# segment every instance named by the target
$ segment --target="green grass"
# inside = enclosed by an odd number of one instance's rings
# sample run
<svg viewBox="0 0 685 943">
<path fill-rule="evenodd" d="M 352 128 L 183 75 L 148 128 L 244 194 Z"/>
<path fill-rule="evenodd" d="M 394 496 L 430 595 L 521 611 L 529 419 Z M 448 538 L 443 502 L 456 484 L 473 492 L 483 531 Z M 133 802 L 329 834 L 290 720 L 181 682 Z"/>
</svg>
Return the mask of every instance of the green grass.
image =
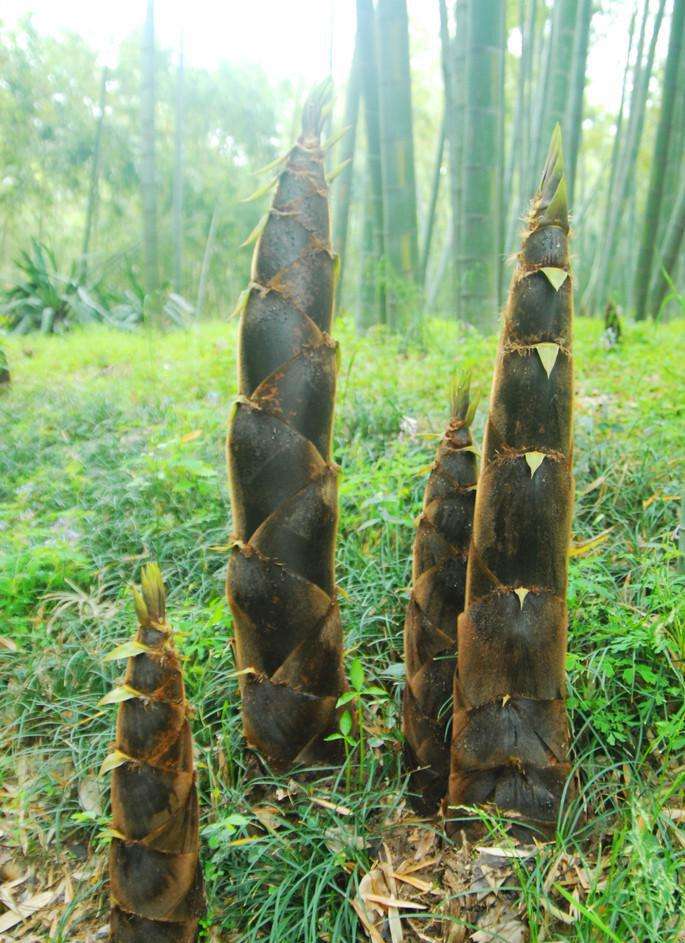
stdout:
<svg viewBox="0 0 685 943">
<path fill-rule="evenodd" d="M 128 588 L 144 561 L 156 558 L 164 571 L 195 718 L 204 820 L 204 857 L 211 910 L 208 923 L 222 940 L 350 943 L 359 931 L 349 899 L 373 857 L 406 789 L 400 759 L 399 707 L 402 682 L 402 631 L 413 530 L 428 466 L 446 420 L 451 376 L 469 369 L 486 395 L 497 341 L 432 322 L 422 351 L 412 351 L 383 334 L 357 340 L 343 319 L 337 328 L 342 350 L 335 456 L 342 469 L 338 562 L 348 663 L 361 658 L 367 686 L 381 686 L 389 696 L 366 696 L 368 740 L 362 777 L 356 765 L 289 786 L 289 779 L 263 776 L 243 748 L 224 577 L 230 520 L 223 441 L 235 375 L 235 327 L 212 323 L 186 333 L 126 335 L 98 328 L 64 337 L 7 339 L 13 388 L 0 397 L 0 635 L 15 641 L 16 652 L 0 646 L 0 721 L 3 731 L 0 782 L 11 840 L 38 858 L 59 858 L 68 868 L 85 841 L 96 854 L 105 813 L 82 811 L 77 786 L 95 775 L 112 735 L 113 712 L 95 706 L 118 672 L 101 657 L 131 633 L 134 621 Z M 683 578 L 678 576 L 676 529 L 685 432 L 681 392 L 685 344 L 681 324 L 628 326 L 620 349 L 604 351 L 599 323 L 580 320 L 577 326 L 576 507 L 573 538 L 581 542 L 612 528 L 593 552 L 572 559 L 570 579 L 570 705 L 581 792 L 561 817 L 557 842 L 518 876 L 533 940 L 671 942 L 683 903 L 678 873 L 682 872 L 685 838 L 670 808 L 682 808 L 685 742 L 685 640 Z M 554 925 L 549 906 L 568 907 L 553 871 L 565 853 L 583 862 L 590 881 L 574 925 Z M 313 801 L 314 796 L 346 808 L 345 815 Z M 408 434 L 404 416 L 418 420 L 418 435 Z M 482 431 L 484 403 L 476 421 L 476 434 Z"/>
</svg>

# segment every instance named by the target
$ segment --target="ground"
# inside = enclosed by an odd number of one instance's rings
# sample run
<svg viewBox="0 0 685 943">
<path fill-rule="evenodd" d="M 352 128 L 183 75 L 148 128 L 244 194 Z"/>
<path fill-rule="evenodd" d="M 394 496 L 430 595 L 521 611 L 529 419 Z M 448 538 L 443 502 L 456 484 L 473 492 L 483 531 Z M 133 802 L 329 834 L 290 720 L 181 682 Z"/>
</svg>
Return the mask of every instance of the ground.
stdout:
<svg viewBox="0 0 685 943">
<path fill-rule="evenodd" d="M 209 903 L 207 938 L 224 941 L 347 942 L 366 939 L 440 939 L 431 911 L 446 915 L 450 940 L 671 942 L 678 938 L 684 854 L 685 623 L 677 534 L 685 432 L 682 391 L 685 338 L 681 324 L 627 326 L 620 346 L 606 350 L 599 322 L 577 319 L 576 506 L 570 580 L 569 701 L 579 797 L 564 808 L 555 841 L 513 848 L 495 815 L 480 813 L 487 834 L 466 851 L 437 824 L 412 818 L 405 797 L 399 725 L 403 624 L 413 529 L 433 451 L 446 420 L 451 380 L 469 370 L 482 397 L 475 431 L 481 432 L 497 340 L 432 321 L 419 349 L 380 334 L 357 340 L 343 317 L 338 323 L 341 357 L 335 456 L 342 469 L 338 571 L 349 667 L 358 659 L 365 672 L 361 687 L 380 686 L 387 694 L 361 694 L 367 735 L 344 769 L 294 779 L 270 775 L 243 746 L 224 580 L 230 519 L 223 447 L 235 373 L 235 324 L 211 323 L 186 332 L 122 334 L 99 328 L 55 338 L 8 339 L 12 387 L 0 393 L 0 686 L 0 938 L 72 943 L 106 937 L 107 778 L 97 775 L 113 733 L 114 709 L 97 705 L 121 668 L 102 659 L 135 625 L 129 588 L 144 561 L 158 559 L 168 585 L 170 615 L 184 662 L 197 748 L 203 816 L 203 852 Z M 391 900 L 419 904 L 414 909 L 369 901 L 384 886 Z"/>
</svg>

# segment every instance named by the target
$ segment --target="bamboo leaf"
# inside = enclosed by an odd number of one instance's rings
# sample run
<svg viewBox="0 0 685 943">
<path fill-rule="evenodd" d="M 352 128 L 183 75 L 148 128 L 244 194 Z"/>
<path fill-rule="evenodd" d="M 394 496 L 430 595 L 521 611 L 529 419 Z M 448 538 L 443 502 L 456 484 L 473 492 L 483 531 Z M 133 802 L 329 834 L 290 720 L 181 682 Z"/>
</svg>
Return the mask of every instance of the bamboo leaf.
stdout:
<svg viewBox="0 0 685 943">
<path fill-rule="evenodd" d="M 98 775 L 102 776 L 116 768 L 128 762 L 132 762 L 132 758 L 120 751 L 116 749 L 106 757 L 101 766 Z"/>
<path fill-rule="evenodd" d="M 270 216 L 268 212 L 263 215 L 245 240 L 241 243 L 240 248 L 246 247 L 257 241 L 263 232 Z"/>
<path fill-rule="evenodd" d="M 337 288 L 341 270 L 341 256 L 337 253 L 333 253 L 332 271 L 331 275 L 334 288 Z"/>
<path fill-rule="evenodd" d="M 347 158 L 335 167 L 327 176 L 327 182 L 329 185 L 336 179 L 351 162 L 353 158 Z"/>
<path fill-rule="evenodd" d="M 146 624 L 149 619 L 149 614 L 144 600 L 140 592 L 137 587 L 133 586 L 132 588 L 132 592 L 134 600 L 134 606 L 138 619 L 141 624 Z"/>
<path fill-rule="evenodd" d="M 545 458 L 547 456 L 543 453 L 538 451 L 531 451 L 525 453 L 524 457 L 530 469 L 531 474 L 531 478 L 533 477 Z"/>
<path fill-rule="evenodd" d="M 246 198 L 240 201 L 242 203 L 247 203 L 255 201 L 266 195 L 276 184 L 279 178 L 276 176 L 259 188 Z"/>
<path fill-rule="evenodd" d="M 134 638 L 117 646 L 110 652 L 104 656 L 103 661 L 106 662 L 133 657 L 143 653 L 150 653 L 154 651 L 153 649 Z"/>
<path fill-rule="evenodd" d="M 352 126 L 348 125 L 330 137 L 324 144 L 322 150 L 327 151 L 333 147 L 350 131 L 351 127 Z"/>
<path fill-rule="evenodd" d="M 549 379 L 552 370 L 557 360 L 560 349 L 559 345 L 545 342 L 534 345 L 539 357 Z"/>
<path fill-rule="evenodd" d="M 241 292 L 234 308 L 229 315 L 229 321 L 235 317 L 241 317 L 247 305 L 250 293 L 250 288 L 248 287 Z"/>
<path fill-rule="evenodd" d="M 593 551 L 606 541 L 614 527 L 610 527 L 600 533 L 591 539 L 576 544 L 572 544 L 569 549 L 569 556 L 572 557 L 582 556 Z"/>
<path fill-rule="evenodd" d="M 150 618 L 159 623 L 164 619 L 165 611 L 165 592 L 162 574 L 157 563 L 151 562 L 143 567 L 141 573 L 141 589 Z"/>
<path fill-rule="evenodd" d="M 568 277 L 568 272 L 562 269 L 554 267 L 544 267 L 540 269 L 545 275 L 552 286 L 558 292 Z"/>
<path fill-rule="evenodd" d="M 98 706 L 119 703 L 131 699 L 142 696 L 139 692 L 126 683 L 113 689 L 98 702 Z"/>
<path fill-rule="evenodd" d="M 127 840 L 125 835 L 116 829 L 112 827 L 106 827 L 100 831 L 100 836 L 106 839 L 117 839 L 121 841 L 125 841 Z"/>
<path fill-rule="evenodd" d="M 267 164 L 253 171 L 252 174 L 256 176 L 273 171 L 287 161 L 290 155 L 290 151 L 279 156 Z"/>
</svg>

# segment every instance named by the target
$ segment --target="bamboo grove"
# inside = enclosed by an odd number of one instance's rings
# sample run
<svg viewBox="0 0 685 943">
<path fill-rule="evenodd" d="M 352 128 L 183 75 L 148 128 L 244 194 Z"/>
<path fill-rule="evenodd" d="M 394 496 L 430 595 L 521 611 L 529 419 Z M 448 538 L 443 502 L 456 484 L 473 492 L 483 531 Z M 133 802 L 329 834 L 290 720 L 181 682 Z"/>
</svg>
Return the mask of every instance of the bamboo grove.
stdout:
<svg viewBox="0 0 685 943">
<path fill-rule="evenodd" d="M 598 161 L 583 142 L 586 125 L 597 123 L 596 108 L 588 102 L 587 79 L 590 40 L 602 10 L 591 0 L 557 0 L 552 4 L 523 0 L 515 9 L 501 0 L 438 0 L 444 111 L 434 128 L 434 153 L 422 159 L 426 180 L 420 201 L 417 194 L 417 157 L 413 139 L 409 36 L 405 0 L 357 0 L 357 39 L 348 85 L 356 107 L 346 109 L 344 119 L 356 138 L 339 151 L 350 161 L 339 200 L 334 244 L 345 265 L 342 303 L 355 310 L 360 330 L 378 321 L 400 331 L 417 328 L 420 312 L 447 314 L 486 330 L 493 329 L 506 295 L 506 258 L 516 251 L 519 227 L 554 125 L 560 123 L 566 145 L 568 191 L 579 223 L 579 313 L 598 317 L 610 300 L 639 319 L 661 316 L 670 288 L 683 282 L 680 178 L 685 150 L 685 17 L 683 0 L 639 0 L 627 22 L 622 98 L 608 135 L 612 153 Z M 660 99 L 653 100 L 658 44 L 666 46 Z M 358 258 L 348 236 L 354 216 L 361 236 Z M 649 168 L 648 186 L 640 186 L 641 163 Z"/>
<path fill-rule="evenodd" d="M 579 315 L 599 317 L 609 301 L 638 320 L 677 315 L 685 276 L 680 185 L 685 146 L 685 0 L 517 0 L 428 0 L 414 16 L 433 31 L 419 39 L 405 0 L 357 0 L 344 6 L 344 19 L 355 39 L 348 77 L 329 119 L 348 131 L 339 141 L 335 162 L 344 166 L 337 188 L 332 242 L 341 264 L 339 299 L 361 333 L 378 323 L 415 337 L 429 315 L 459 319 L 485 331 L 493 329 L 506 297 L 507 259 L 516 251 L 519 228 L 554 124 L 561 124 L 566 148 L 568 192 L 575 210 Z M 34 31 L 4 45 L 8 74 L 32 78 L 36 114 L 0 112 L 0 130 L 8 141 L 7 168 L 21 167 L 26 189 L 7 173 L 1 268 L 25 270 L 26 242 L 35 237 L 34 220 L 61 234 L 58 268 L 70 264 L 61 251 L 72 255 L 75 276 L 65 299 L 69 323 L 83 318 L 84 297 L 94 295 L 87 316 L 95 321 L 120 316 L 127 322 L 200 319 L 220 308 L 247 276 L 247 260 L 235 251 L 254 209 L 239 202 L 252 166 L 270 161 L 296 125 L 300 102 L 279 100 L 257 84 L 247 93 L 240 75 L 189 64 L 181 46 L 172 53 L 157 49 L 155 0 L 142 3 L 138 54 L 101 69 L 87 48 L 79 48 L 73 100 L 61 102 L 63 78 Z M 61 331 L 64 317 L 41 319 L 30 300 L 10 289 L 0 293 L 0 311 L 12 331 Z M 72 127 L 80 139 L 72 148 L 84 173 L 74 175 L 59 154 Z M 600 42 L 597 57 L 611 57 L 611 82 L 591 76 L 591 48 Z M 132 246 L 129 203 L 134 203 L 140 220 L 140 253 Z M 65 285 L 65 270 L 55 272 L 44 290 Z M 242 102 L 251 93 L 259 100 L 246 121 Z M 412 49 L 418 41 L 430 51 L 431 75 L 426 75 L 424 48 Z M 48 102 L 57 101 L 65 113 L 57 123 Z M 137 86 L 140 108 L 131 108 L 131 88 Z M 132 305 L 130 281 L 139 300 Z M 15 119 L 25 134 L 14 134 Z"/>
</svg>

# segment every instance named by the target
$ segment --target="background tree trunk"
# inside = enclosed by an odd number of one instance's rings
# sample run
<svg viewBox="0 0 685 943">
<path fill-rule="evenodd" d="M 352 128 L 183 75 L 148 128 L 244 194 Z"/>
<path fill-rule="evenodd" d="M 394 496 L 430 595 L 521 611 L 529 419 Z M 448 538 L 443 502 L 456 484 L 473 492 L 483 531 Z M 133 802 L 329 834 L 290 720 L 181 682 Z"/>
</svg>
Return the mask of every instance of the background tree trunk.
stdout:
<svg viewBox="0 0 685 943">
<path fill-rule="evenodd" d="M 420 284 L 424 288 L 434 229 L 441 178 L 445 143 L 446 139 L 446 125 L 447 117 L 444 111 L 439 130 L 431 181 L 431 188 L 425 220 L 423 235 L 421 242 L 421 254 L 419 266 L 420 276 Z"/>
<path fill-rule="evenodd" d="M 81 257 L 81 268 L 84 279 L 86 278 L 88 269 L 91 238 L 95 223 L 98 202 L 101 161 L 102 140 L 106 103 L 108 72 L 108 68 L 104 67 L 102 72 L 99 101 L 98 117 L 96 127 L 89 191 Z"/>
<path fill-rule="evenodd" d="M 667 227 L 663 244 L 657 258 L 657 266 L 653 276 L 648 309 L 654 318 L 658 317 L 669 287 L 669 278 L 673 280 L 685 233 L 685 175 L 681 180 L 680 190 L 672 210 Z"/>
<path fill-rule="evenodd" d="M 567 174 L 570 206 L 574 206 L 575 179 L 578 157 L 582 135 L 583 105 L 591 25 L 594 6 L 594 0 L 580 0 L 577 6 L 570 88 L 564 120 L 564 135 L 567 152 Z"/>
<path fill-rule="evenodd" d="M 359 47 L 362 90 L 364 105 L 367 157 L 367 181 L 364 204 L 366 213 L 368 217 L 364 224 L 364 243 L 362 273 L 362 285 L 360 303 L 364 310 L 360 320 L 366 325 L 378 321 L 386 323 L 386 305 L 385 290 L 381 269 L 385 255 L 383 215 L 383 180 L 381 158 L 380 112 L 376 53 L 375 18 L 372 0 L 357 0 L 357 32 Z"/>
<path fill-rule="evenodd" d="M 454 119 L 453 132 L 456 140 L 455 149 L 455 164 L 451 172 L 455 178 L 453 230 L 452 240 L 453 254 L 452 276 L 456 294 L 456 312 L 459 319 L 464 318 L 463 285 L 464 261 L 465 170 L 466 148 L 467 57 L 469 28 L 469 0 L 457 0 L 455 8 L 454 69 Z"/>
<path fill-rule="evenodd" d="M 446 0 L 439 0 L 441 60 L 444 102 L 444 130 L 448 153 L 448 186 L 452 231 L 454 231 L 459 211 L 458 192 L 460 130 L 457 123 L 455 92 L 456 41 L 452 39 L 450 33 Z M 458 311 L 458 295 L 456 289 L 456 268 L 452 266 L 450 276 L 450 306 L 456 315 Z M 424 290 L 433 296 L 433 288 L 428 289 L 424 271 Z"/>
<path fill-rule="evenodd" d="M 462 267 L 462 314 L 466 320 L 484 330 L 493 327 L 498 311 L 501 179 L 502 77 L 504 38 L 504 0 L 468 0 L 469 20 L 466 71 L 466 111 L 463 177 L 464 181 L 462 248 L 460 263 Z"/>
<path fill-rule="evenodd" d="M 602 300 L 608 296 L 611 290 L 611 279 L 620 233 L 620 225 L 627 200 L 627 196 L 634 173 L 644 122 L 649 82 L 652 73 L 657 41 L 665 9 L 665 0 L 661 0 L 654 20 L 648 53 L 643 62 L 643 52 L 649 8 L 649 1 L 645 0 L 645 4 L 634 74 L 633 91 L 631 95 L 630 110 L 622 152 L 617 155 L 618 161 L 613 189 L 606 222 L 602 232 L 602 239 L 582 300 L 583 309 L 591 315 L 602 306 Z"/>
<path fill-rule="evenodd" d="M 339 164 L 348 163 L 336 179 L 336 193 L 335 212 L 333 222 L 333 246 L 340 259 L 340 266 L 337 290 L 338 299 L 342 298 L 343 278 L 345 267 L 348 230 L 353 189 L 354 167 L 359 106 L 361 90 L 359 39 L 357 40 L 348 82 L 343 128 L 347 129 L 338 148 Z"/>
<path fill-rule="evenodd" d="M 662 100 L 650 172 L 650 183 L 644 215 L 640 249 L 636 267 L 634 291 L 636 321 L 644 319 L 647 313 L 647 303 L 655 245 L 657 240 L 669 149 L 669 142 L 674 116 L 674 104 L 676 100 L 678 72 L 685 28 L 685 0 L 674 0 L 669 45 L 664 74 Z"/>
<path fill-rule="evenodd" d="M 180 39 L 175 102 L 176 110 L 175 119 L 174 152 L 173 205 L 174 291 L 178 294 L 182 294 L 183 282 L 183 212 L 184 172 L 183 149 L 184 97 L 184 61 L 183 38 Z"/>
<path fill-rule="evenodd" d="M 159 279 L 157 220 L 156 170 L 155 151 L 155 46 L 154 23 L 154 0 L 148 0 L 142 47 L 141 132 L 142 151 L 141 160 L 141 181 L 143 212 L 144 287 L 147 294 L 158 289 Z"/>
<path fill-rule="evenodd" d="M 419 271 L 418 256 L 417 217 L 408 26 L 406 0 L 378 0 L 377 17 L 378 70 L 381 108 L 380 113 L 383 197 L 384 246 L 386 260 L 388 319 L 392 327 L 399 327 L 403 321 L 402 300 L 403 293 L 401 282 L 411 285 L 417 285 Z"/>
</svg>

